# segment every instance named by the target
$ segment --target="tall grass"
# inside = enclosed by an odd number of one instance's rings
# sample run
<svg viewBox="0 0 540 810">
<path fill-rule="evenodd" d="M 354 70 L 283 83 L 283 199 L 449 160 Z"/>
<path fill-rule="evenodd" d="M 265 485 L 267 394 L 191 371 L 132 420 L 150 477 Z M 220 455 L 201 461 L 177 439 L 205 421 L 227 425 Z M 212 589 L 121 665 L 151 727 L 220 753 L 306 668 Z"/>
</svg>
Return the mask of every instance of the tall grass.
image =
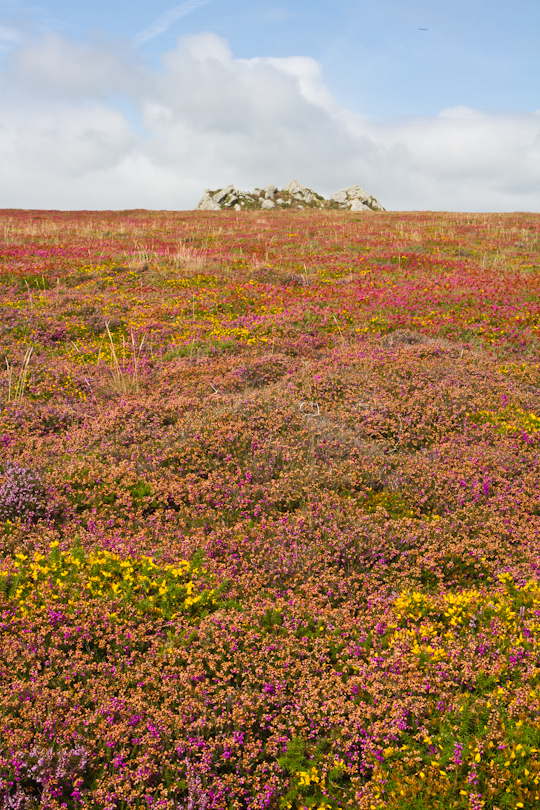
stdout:
<svg viewBox="0 0 540 810">
<path fill-rule="evenodd" d="M 106 329 L 110 344 L 112 376 L 112 383 L 114 388 L 117 392 L 122 394 L 133 393 L 138 393 L 140 389 L 140 367 L 141 355 L 145 340 L 145 335 L 138 344 L 132 329 L 131 332 L 131 346 L 122 335 L 122 361 L 119 359 L 108 323 L 106 323 Z M 126 364 L 126 349 L 129 349 L 132 361 L 128 367 Z"/>
<path fill-rule="evenodd" d="M 33 346 L 26 351 L 20 371 L 17 372 L 6 357 L 6 363 L 8 382 L 8 402 L 20 402 L 24 395 L 28 373 L 28 369 L 31 356 L 33 352 Z"/>
</svg>

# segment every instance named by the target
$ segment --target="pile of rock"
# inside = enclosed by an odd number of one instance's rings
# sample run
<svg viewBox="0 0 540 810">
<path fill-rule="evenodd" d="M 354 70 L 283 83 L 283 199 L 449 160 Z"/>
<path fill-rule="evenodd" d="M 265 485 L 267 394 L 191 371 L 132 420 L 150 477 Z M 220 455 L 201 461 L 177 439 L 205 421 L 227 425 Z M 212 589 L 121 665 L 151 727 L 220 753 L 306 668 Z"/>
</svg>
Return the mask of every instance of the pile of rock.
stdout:
<svg viewBox="0 0 540 810">
<path fill-rule="evenodd" d="M 240 191 L 232 185 L 214 191 L 206 189 L 202 198 L 197 207 L 198 210 L 218 211 L 225 209 L 232 209 L 237 211 L 263 209 L 269 210 L 288 207 L 299 209 L 307 208 L 322 209 L 347 209 L 353 211 L 381 211 L 385 210 L 375 198 L 370 195 L 357 185 L 342 189 L 334 193 L 328 200 L 312 190 L 302 185 L 295 180 L 290 183 L 281 190 L 271 184 L 267 185 L 264 189 L 256 188 L 252 191 Z"/>
<path fill-rule="evenodd" d="M 374 211 L 381 211 L 385 210 L 375 198 L 367 193 L 363 188 L 358 185 L 354 185 L 340 190 L 331 195 L 330 201 L 337 203 L 340 208 L 355 211 L 371 210 Z"/>
</svg>

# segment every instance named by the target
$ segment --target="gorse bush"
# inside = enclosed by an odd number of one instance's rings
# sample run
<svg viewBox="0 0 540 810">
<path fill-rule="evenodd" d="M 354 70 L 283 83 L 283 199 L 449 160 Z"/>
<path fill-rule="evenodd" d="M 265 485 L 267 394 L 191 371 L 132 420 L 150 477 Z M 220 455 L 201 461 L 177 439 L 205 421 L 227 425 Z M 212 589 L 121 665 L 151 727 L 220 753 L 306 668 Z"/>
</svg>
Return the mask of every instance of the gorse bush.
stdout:
<svg viewBox="0 0 540 810">
<path fill-rule="evenodd" d="M 120 607 L 134 607 L 137 611 L 169 619 L 182 612 L 190 616 L 203 616 L 220 605 L 214 590 L 204 587 L 205 568 L 183 559 L 174 565 L 158 565 L 149 557 L 122 559 L 119 555 L 106 551 L 87 554 L 79 547 L 67 552 L 60 551 L 57 540 L 52 545 L 49 555 L 35 554 L 30 558 L 22 552 L 16 555 L 13 571 L 0 571 L 0 587 L 8 599 L 15 601 L 24 616 L 40 604 L 50 604 L 53 599 L 64 606 L 73 608 L 83 596 L 117 601 Z"/>
<path fill-rule="evenodd" d="M 289 790 L 280 802 L 280 806 L 286 810 L 293 808 L 309 808 L 315 810 L 331 810 L 340 806 L 347 793 L 350 793 L 350 780 L 347 776 L 343 763 L 324 753 L 324 744 L 312 750 L 311 758 L 307 755 L 306 744 L 302 738 L 293 738 L 287 746 L 286 755 L 279 759 L 280 766 L 291 775 Z"/>
<path fill-rule="evenodd" d="M 388 748 L 374 766 L 374 781 L 379 785 L 377 806 L 395 808 L 457 808 L 534 807 L 540 800 L 540 723 L 519 709 L 522 698 L 538 700 L 540 696 L 540 676 L 534 664 L 537 655 L 540 608 L 540 584 L 535 579 L 520 585 L 509 575 L 500 575 L 501 586 L 487 590 L 474 589 L 434 596 L 417 591 L 401 595 L 395 602 L 395 622 L 390 627 L 388 645 L 417 656 L 420 667 L 426 671 L 455 656 L 457 639 L 462 639 L 463 653 L 474 638 L 478 660 L 477 671 L 468 674 L 466 687 L 453 706 L 431 708 L 417 734 L 404 734 L 400 745 Z M 534 669 L 524 681 L 519 663 L 529 661 Z"/>
<path fill-rule="evenodd" d="M 527 413 L 522 409 L 511 406 L 504 409 L 500 412 L 484 411 L 480 411 L 469 415 L 472 422 L 479 425 L 486 424 L 494 425 L 497 430 L 503 434 L 523 432 L 536 434 L 540 429 L 540 417 L 532 412 Z"/>
</svg>

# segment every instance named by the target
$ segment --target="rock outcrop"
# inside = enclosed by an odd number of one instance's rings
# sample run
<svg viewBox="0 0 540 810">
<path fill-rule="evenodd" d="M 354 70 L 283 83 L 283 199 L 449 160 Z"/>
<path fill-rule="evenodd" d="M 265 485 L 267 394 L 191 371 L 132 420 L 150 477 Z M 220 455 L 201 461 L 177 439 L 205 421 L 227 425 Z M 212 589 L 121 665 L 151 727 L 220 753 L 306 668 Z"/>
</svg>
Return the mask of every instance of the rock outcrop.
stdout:
<svg viewBox="0 0 540 810">
<path fill-rule="evenodd" d="M 281 190 L 269 183 L 264 189 L 256 188 L 252 191 L 240 191 L 232 185 L 214 191 L 206 189 L 202 198 L 197 206 L 197 210 L 216 211 L 231 209 L 238 211 L 247 210 L 271 210 L 279 208 L 343 209 L 358 212 L 381 211 L 385 210 L 376 199 L 358 185 L 351 186 L 337 191 L 328 199 L 294 180 Z"/>
<path fill-rule="evenodd" d="M 358 185 L 354 185 L 340 190 L 331 195 L 330 200 L 338 204 L 340 208 L 356 211 L 370 210 L 373 211 L 381 211 L 385 210 L 375 198 L 367 193 L 363 188 Z"/>
<path fill-rule="evenodd" d="M 216 201 L 212 198 L 210 191 L 206 189 L 202 198 L 197 207 L 200 210 L 221 210 L 221 205 Z"/>
</svg>

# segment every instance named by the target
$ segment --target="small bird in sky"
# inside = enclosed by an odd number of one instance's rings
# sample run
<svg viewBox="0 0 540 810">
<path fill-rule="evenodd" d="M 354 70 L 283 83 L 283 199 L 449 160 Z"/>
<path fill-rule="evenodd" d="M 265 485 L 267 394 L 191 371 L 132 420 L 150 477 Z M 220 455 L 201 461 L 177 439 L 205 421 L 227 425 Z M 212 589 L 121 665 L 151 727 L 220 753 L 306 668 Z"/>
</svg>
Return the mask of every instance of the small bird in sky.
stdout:
<svg viewBox="0 0 540 810">
<path fill-rule="evenodd" d="M 426 31 L 430 29 L 426 28 L 418 28 L 418 30 L 422 31 Z"/>
</svg>

